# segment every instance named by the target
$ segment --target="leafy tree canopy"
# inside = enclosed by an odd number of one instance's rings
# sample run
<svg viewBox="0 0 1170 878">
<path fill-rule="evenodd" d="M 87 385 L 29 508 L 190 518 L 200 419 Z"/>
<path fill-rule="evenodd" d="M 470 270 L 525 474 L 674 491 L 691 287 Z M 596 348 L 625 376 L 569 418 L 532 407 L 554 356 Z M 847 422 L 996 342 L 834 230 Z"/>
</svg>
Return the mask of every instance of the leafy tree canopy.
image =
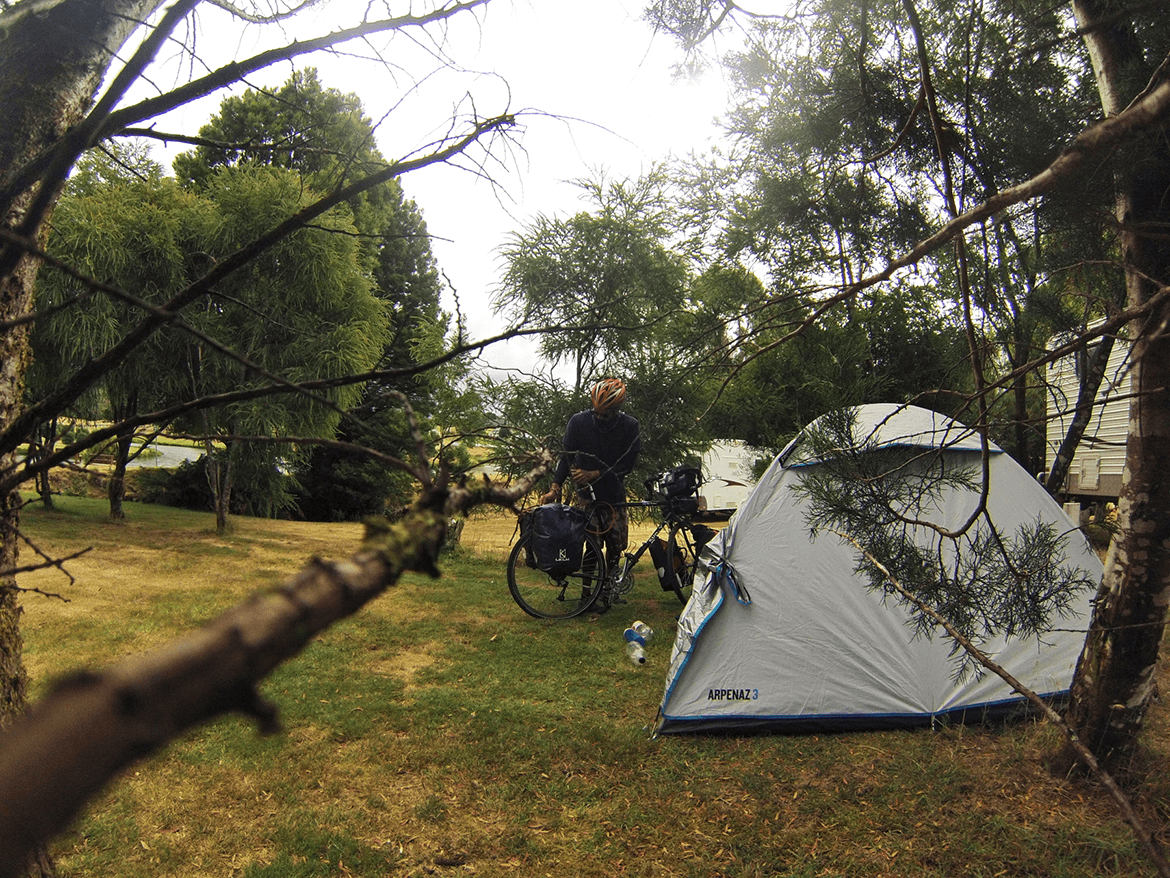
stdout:
<svg viewBox="0 0 1170 878">
<path fill-rule="evenodd" d="M 405 393 L 423 423 L 438 415 L 442 397 L 452 388 L 450 370 L 418 370 L 420 343 L 438 327 L 444 335 L 449 319 L 440 310 L 441 279 L 422 214 L 395 180 L 350 199 L 363 265 L 373 282 L 373 293 L 384 303 L 387 322 L 376 369 L 398 371 L 398 376 L 372 379 L 350 409 L 351 417 L 340 422 L 338 439 L 392 455 L 412 456 L 414 443 L 402 406 Z M 213 178 L 215 169 L 255 163 L 294 171 L 317 191 L 329 191 L 386 165 L 375 143 L 375 129 L 357 96 L 323 86 L 314 68 L 297 71 L 275 92 L 253 90 L 225 99 L 218 114 L 199 133 L 211 142 L 176 158 L 175 171 L 190 187 L 205 187 Z M 355 518 L 407 501 L 411 491 L 410 480 L 357 452 L 316 448 L 298 466 L 302 512 L 313 518 Z"/>
<path fill-rule="evenodd" d="M 688 263 L 670 247 L 675 222 L 664 176 L 658 169 L 638 181 L 580 181 L 594 209 L 563 219 L 540 216 L 503 249 L 507 264 L 496 306 L 517 324 L 557 330 L 541 337 L 540 352 L 552 366 L 548 374 L 515 377 L 490 385 L 484 397 L 496 400 L 509 443 L 559 448 L 568 416 L 589 406 L 588 390 L 594 381 L 612 375 L 624 379 L 628 389 L 626 408 L 642 425 L 642 456 L 627 485 L 636 491 L 644 477 L 695 459 L 712 437 L 703 415 L 718 378 L 710 365 L 726 342 L 725 315 L 732 300 L 738 309 L 744 286 L 752 288 L 753 280 L 728 268 L 721 284 L 713 275 L 704 285 L 693 285 Z"/>
</svg>

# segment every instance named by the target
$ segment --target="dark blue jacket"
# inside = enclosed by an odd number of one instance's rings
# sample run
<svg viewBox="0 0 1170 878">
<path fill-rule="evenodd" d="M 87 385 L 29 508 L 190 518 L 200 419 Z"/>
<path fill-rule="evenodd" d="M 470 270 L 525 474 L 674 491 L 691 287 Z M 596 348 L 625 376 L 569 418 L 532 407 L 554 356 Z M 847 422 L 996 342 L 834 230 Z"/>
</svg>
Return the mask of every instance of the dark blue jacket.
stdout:
<svg viewBox="0 0 1170 878">
<path fill-rule="evenodd" d="M 640 450 L 640 424 L 635 418 L 620 411 L 609 421 L 598 420 L 591 409 L 572 415 L 566 427 L 562 455 L 554 475 L 554 481 L 562 486 L 567 483 L 570 467 L 600 471 L 602 475 L 593 484 L 596 499 L 612 503 L 625 501 L 624 478 L 634 469 Z"/>
</svg>

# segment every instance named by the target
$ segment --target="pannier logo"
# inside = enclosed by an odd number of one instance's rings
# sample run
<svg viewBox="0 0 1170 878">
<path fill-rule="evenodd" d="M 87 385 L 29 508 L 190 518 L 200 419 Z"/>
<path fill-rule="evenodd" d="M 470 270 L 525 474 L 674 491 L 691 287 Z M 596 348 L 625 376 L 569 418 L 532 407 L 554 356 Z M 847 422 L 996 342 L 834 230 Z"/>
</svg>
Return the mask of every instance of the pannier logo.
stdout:
<svg viewBox="0 0 1170 878">
<path fill-rule="evenodd" d="M 744 701 L 757 700 L 759 696 L 759 689 L 710 689 L 708 693 L 708 700 L 721 701 Z"/>
<path fill-rule="evenodd" d="M 565 549 L 561 548 L 558 552 L 558 555 L 555 560 L 559 562 L 566 562 L 570 560 Z"/>
</svg>

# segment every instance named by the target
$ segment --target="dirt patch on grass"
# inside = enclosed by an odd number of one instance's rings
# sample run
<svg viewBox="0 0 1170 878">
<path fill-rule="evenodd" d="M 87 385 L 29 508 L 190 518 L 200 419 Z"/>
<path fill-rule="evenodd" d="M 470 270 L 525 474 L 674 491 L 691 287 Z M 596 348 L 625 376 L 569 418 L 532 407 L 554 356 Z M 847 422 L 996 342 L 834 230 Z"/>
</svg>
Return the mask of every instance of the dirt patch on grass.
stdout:
<svg viewBox="0 0 1170 878">
<path fill-rule="evenodd" d="M 371 663 L 369 668 L 372 673 L 397 679 L 403 682 L 407 693 L 411 692 L 414 688 L 414 678 L 418 672 L 434 665 L 437 660 L 432 649 L 426 651 L 419 649 L 402 651 Z"/>
</svg>

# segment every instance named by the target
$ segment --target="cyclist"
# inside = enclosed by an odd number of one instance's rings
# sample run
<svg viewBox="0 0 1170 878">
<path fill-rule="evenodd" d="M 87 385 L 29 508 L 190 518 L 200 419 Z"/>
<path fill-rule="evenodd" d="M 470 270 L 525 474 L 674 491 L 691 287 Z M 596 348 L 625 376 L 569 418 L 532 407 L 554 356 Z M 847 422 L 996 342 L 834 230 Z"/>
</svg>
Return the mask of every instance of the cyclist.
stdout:
<svg viewBox="0 0 1170 878">
<path fill-rule="evenodd" d="M 641 448 L 639 421 L 620 409 L 626 397 L 626 385 L 618 378 L 606 378 L 596 383 L 591 390 L 591 408 L 573 415 L 566 426 L 562 452 L 550 491 L 541 498 L 542 504 L 560 502 L 562 489 L 567 477 L 571 478 L 585 504 L 595 503 L 594 524 L 599 527 L 607 565 L 611 572 L 618 563 L 628 544 L 628 511 L 622 504 L 626 499 L 624 480 L 634 467 Z M 603 593 L 594 606 L 599 613 L 609 609 L 608 595 Z"/>
</svg>

